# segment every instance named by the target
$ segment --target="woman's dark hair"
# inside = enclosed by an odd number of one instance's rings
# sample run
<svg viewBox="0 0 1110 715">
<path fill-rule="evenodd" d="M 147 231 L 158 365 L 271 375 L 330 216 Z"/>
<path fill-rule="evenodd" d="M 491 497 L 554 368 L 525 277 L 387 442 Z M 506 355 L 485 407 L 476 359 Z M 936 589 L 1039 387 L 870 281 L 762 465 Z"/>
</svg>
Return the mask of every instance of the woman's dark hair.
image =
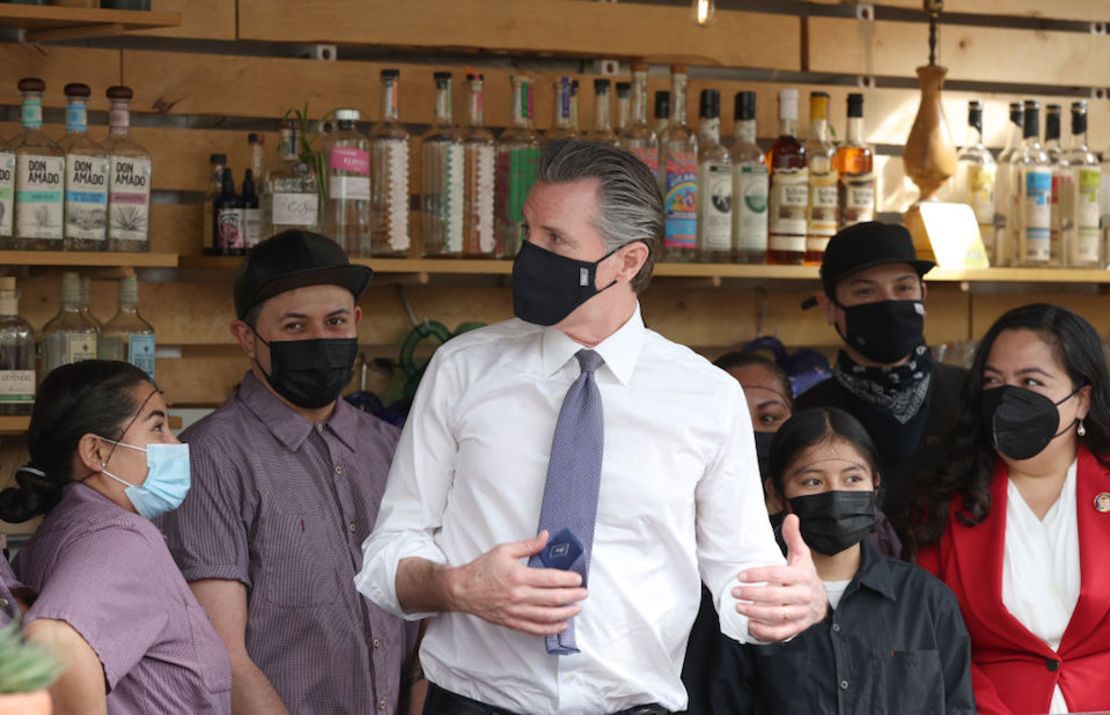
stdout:
<svg viewBox="0 0 1110 715">
<path fill-rule="evenodd" d="M 111 438 L 119 438 L 139 407 L 133 388 L 143 384 L 152 384 L 148 376 L 140 369 L 124 362 L 101 360 L 87 360 L 53 369 L 43 381 L 37 393 L 28 435 L 30 463 L 14 475 L 18 486 L 0 491 L 0 518 L 10 523 L 19 523 L 49 512 L 62 498 L 63 488 L 74 479 L 73 469 L 74 457 L 80 438 L 89 433 Z"/>
<path fill-rule="evenodd" d="M 840 439 L 852 445 L 865 460 L 874 477 L 878 472 L 879 459 L 877 450 L 871 437 L 862 424 L 846 411 L 832 407 L 814 407 L 800 411 L 787 420 L 775 434 L 772 442 L 768 477 L 776 493 L 783 497 L 786 471 L 799 456 L 811 447 Z"/>
<path fill-rule="evenodd" d="M 789 407 L 793 408 L 793 400 L 792 387 L 785 371 L 775 362 L 764 355 L 755 352 L 733 351 L 723 354 L 712 362 L 715 366 L 724 370 L 754 366 L 762 367 L 772 373 L 781 386 L 781 393 Z"/>
<path fill-rule="evenodd" d="M 1045 304 L 1035 304 L 1012 309 L 994 323 L 979 344 L 964 387 L 957 420 L 944 442 L 948 449 L 938 471 L 918 485 L 922 500 L 912 518 L 913 549 L 919 549 L 937 543 L 946 525 L 953 498 L 962 498 L 962 504 L 955 516 L 966 526 L 978 525 L 988 516 L 991 504 L 990 484 L 998 459 L 991 436 L 982 423 L 980 413 L 984 369 L 995 340 L 1005 330 L 1027 330 L 1038 334 L 1048 345 L 1076 388 L 1090 386 L 1090 407 L 1084 422 L 1087 434 L 1077 439 L 1104 465 L 1110 466 L 1110 380 L 1106 356 L 1097 333 L 1085 319 L 1067 308 Z"/>
</svg>

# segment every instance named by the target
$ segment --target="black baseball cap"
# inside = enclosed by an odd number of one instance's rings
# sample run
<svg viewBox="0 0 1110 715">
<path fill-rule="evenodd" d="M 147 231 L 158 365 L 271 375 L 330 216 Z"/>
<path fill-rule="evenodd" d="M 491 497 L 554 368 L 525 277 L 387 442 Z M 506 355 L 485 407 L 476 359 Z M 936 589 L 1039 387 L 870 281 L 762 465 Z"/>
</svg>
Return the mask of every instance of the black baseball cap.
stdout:
<svg viewBox="0 0 1110 715">
<path fill-rule="evenodd" d="M 913 267 L 920 277 L 936 266 L 934 262 L 918 259 L 915 251 L 911 234 L 905 227 L 897 224 L 886 224 L 872 221 L 861 223 L 845 228 L 832 237 L 827 245 L 820 270 L 820 276 L 826 295 L 835 296 L 836 285 L 843 279 L 857 272 L 880 265 L 895 263 L 906 263 Z"/>
<path fill-rule="evenodd" d="M 251 309 L 274 296 L 293 289 L 316 285 L 334 285 L 346 288 L 354 295 L 356 304 L 370 284 L 373 273 L 369 267 L 351 264 L 342 248 L 327 237 L 307 231 L 287 230 L 261 242 L 250 250 L 237 272 L 235 280 L 234 297 L 237 317 L 242 321 Z"/>
</svg>

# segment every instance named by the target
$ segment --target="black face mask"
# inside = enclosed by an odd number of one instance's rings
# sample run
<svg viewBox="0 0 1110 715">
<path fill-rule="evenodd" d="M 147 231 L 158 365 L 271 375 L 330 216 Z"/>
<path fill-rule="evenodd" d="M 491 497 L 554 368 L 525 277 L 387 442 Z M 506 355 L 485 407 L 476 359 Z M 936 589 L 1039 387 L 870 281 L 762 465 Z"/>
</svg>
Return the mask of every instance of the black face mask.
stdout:
<svg viewBox="0 0 1110 715">
<path fill-rule="evenodd" d="M 615 252 L 610 252 L 595 262 L 580 261 L 555 254 L 525 240 L 515 259 L 513 269 L 513 291 L 514 313 L 520 319 L 530 323 L 545 326 L 555 325 L 563 320 L 582 304 L 602 291 L 616 285 L 616 280 L 600 290 L 595 287 L 596 269 L 599 264 Z"/>
<path fill-rule="evenodd" d="M 924 343 L 924 304 L 919 300 L 888 300 L 845 307 L 837 304 L 845 313 L 845 332 L 840 334 L 844 342 L 872 361 L 881 364 L 892 364 L 907 357 L 915 348 Z"/>
<path fill-rule="evenodd" d="M 335 401 L 352 379 L 358 348 L 357 338 L 273 341 L 268 343 L 259 336 L 259 340 L 270 349 L 271 372 L 265 377 L 276 393 L 293 404 L 306 409 L 318 409 Z"/>
<path fill-rule="evenodd" d="M 1041 453 L 1052 440 L 1070 430 L 1074 422 L 1063 430 L 1056 432 L 1061 420 L 1057 406 L 1070 399 L 1078 392 L 1078 388 L 1055 404 L 1048 398 L 1036 392 L 1008 385 L 985 390 L 981 394 L 980 413 L 984 428 L 992 437 L 993 444 L 998 452 L 1015 460 L 1029 459 Z"/>
<path fill-rule="evenodd" d="M 762 478 L 766 479 L 770 476 L 769 469 L 769 465 L 771 453 L 771 446 L 775 433 L 755 431 L 754 436 L 756 452 L 760 471 Z"/>
<path fill-rule="evenodd" d="M 788 500 L 792 511 L 799 517 L 801 536 L 808 546 L 821 554 L 834 555 L 858 543 L 873 529 L 876 522 L 878 509 L 875 491 L 839 490 L 797 497 Z"/>
</svg>

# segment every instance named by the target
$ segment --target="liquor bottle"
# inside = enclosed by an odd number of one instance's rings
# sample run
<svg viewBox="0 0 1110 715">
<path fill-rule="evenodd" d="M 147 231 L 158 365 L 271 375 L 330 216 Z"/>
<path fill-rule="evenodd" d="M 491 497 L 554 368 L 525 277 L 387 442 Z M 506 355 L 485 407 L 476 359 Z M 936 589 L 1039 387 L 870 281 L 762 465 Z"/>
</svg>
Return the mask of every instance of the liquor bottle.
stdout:
<svg viewBox="0 0 1110 715">
<path fill-rule="evenodd" d="M 244 176 L 240 200 L 242 215 L 242 229 L 244 253 L 259 243 L 262 239 L 262 225 L 260 203 L 255 186 L 253 169 L 246 169 Z"/>
<path fill-rule="evenodd" d="M 110 156 L 108 251 L 149 251 L 148 229 L 152 168 L 150 154 L 128 136 L 129 124 L 129 104 L 133 96 L 132 90 L 124 86 L 114 86 L 107 90 L 110 106 L 110 125 L 109 136 L 104 145 Z"/>
<path fill-rule="evenodd" d="M 631 98 L 631 82 L 616 82 L 617 110 L 617 125 L 615 131 L 618 139 L 617 143 L 620 144 L 620 138 L 626 130 L 629 124 L 629 118 Z"/>
<path fill-rule="evenodd" d="M 1099 229 L 1103 187 L 1099 160 L 1087 145 L 1087 101 L 1078 100 L 1071 103 L 1071 146 L 1068 157 L 1074 190 L 1072 203 L 1067 208 L 1070 215 L 1070 222 L 1074 229 L 1074 236 L 1066 255 L 1066 266 L 1100 268 L 1104 262 L 1102 242 Z"/>
<path fill-rule="evenodd" d="M 496 145 L 497 167 L 495 186 L 497 221 L 497 257 L 508 258 L 515 256 L 524 238 L 522 209 L 529 192 L 537 177 L 540 153 L 539 140 L 533 128 L 533 85 L 529 78 L 513 75 L 511 79 L 513 124 L 502 133 Z"/>
<path fill-rule="evenodd" d="M 733 258 L 732 225 L 733 186 L 731 159 L 728 150 L 720 143 L 720 95 L 718 90 L 707 89 L 701 92 L 699 105 L 698 162 L 697 245 L 700 259 L 709 262 L 731 262 Z"/>
<path fill-rule="evenodd" d="M 259 182 L 263 182 L 265 178 L 264 159 L 264 136 L 252 132 L 248 134 L 248 142 L 250 150 L 251 160 L 251 170 L 253 178 Z"/>
<path fill-rule="evenodd" d="M 571 81 L 570 108 L 570 115 L 569 119 L 570 125 L 570 132 L 574 138 L 582 138 L 583 134 L 580 127 L 579 100 L 579 81 L 575 79 Z"/>
<path fill-rule="evenodd" d="M 102 326 L 99 341 L 99 357 L 103 359 L 125 361 L 141 369 L 153 380 L 155 376 L 155 354 L 156 342 L 154 328 L 139 314 L 138 280 L 132 275 L 121 279 L 118 290 L 118 311 L 115 316 Z"/>
<path fill-rule="evenodd" d="M 552 127 L 544 133 L 543 140 L 545 144 L 559 139 L 570 138 L 577 138 L 576 133 L 571 128 L 571 114 L 572 80 L 565 75 L 554 80 L 554 95 Z"/>
<path fill-rule="evenodd" d="M 422 226 L 423 254 L 427 256 L 460 257 L 463 251 L 465 153 L 461 135 L 453 123 L 452 108 L 452 76 L 450 72 L 435 72 L 434 77 L 436 89 L 435 118 L 432 126 L 422 139 L 421 147 L 423 163 L 421 172 Z"/>
<path fill-rule="evenodd" d="M 685 66 L 675 64 L 672 68 L 672 99 L 670 120 L 660 139 L 660 182 L 662 187 L 665 220 L 664 227 L 663 258 L 669 261 L 691 261 L 697 257 L 697 209 L 698 139 L 696 133 L 686 125 L 686 97 L 687 75 Z"/>
<path fill-rule="evenodd" d="M 1014 154 L 1014 161 L 1018 167 L 1019 198 L 1021 210 L 1017 213 L 1019 236 L 1020 255 L 1027 266 L 1044 266 L 1049 264 L 1052 258 L 1051 245 L 1051 216 L 1052 166 L 1039 141 L 1039 102 L 1035 100 L 1024 100 L 1024 139 L 1019 151 Z"/>
<path fill-rule="evenodd" d="M 779 136 L 772 145 L 767 155 L 767 162 L 770 173 L 770 195 L 768 264 L 802 264 L 805 259 L 809 181 L 805 146 L 796 138 L 798 89 L 782 89 L 778 93 L 780 128 Z"/>
<path fill-rule="evenodd" d="M 988 257 L 993 262 L 995 233 L 994 229 L 996 166 L 995 160 L 983 143 L 982 104 L 977 99 L 968 103 L 968 128 L 966 145 L 959 151 L 954 185 L 955 201 L 969 205 L 975 214 L 983 244 Z"/>
<path fill-rule="evenodd" d="M 239 197 L 236 193 L 231 168 L 225 168 L 222 177 L 221 193 L 214 202 L 216 239 L 217 251 L 219 255 L 232 256 L 239 256 L 245 253 L 242 206 Z"/>
<path fill-rule="evenodd" d="M 316 231 L 319 221 L 319 183 L 315 171 L 299 157 L 300 138 L 297 123 L 291 119 L 281 130 L 281 163 L 267 174 L 262 198 L 263 238 L 291 229 Z M 363 195 L 369 197 L 368 185 Z M 363 154 L 368 158 L 367 150 L 363 148 Z M 363 224 L 370 224 L 367 218 Z M 368 197 L 366 201 L 368 213 Z"/>
<path fill-rule="evenodd" d="M 80 312 L 80 281 L 77 273 L 67 272 L 63 275 L 61 286 L 61 309 L 43 328 L 42 339 L 41 364 L 38 377 L 41 382 L 56 367 L 88 359 L 96 359 L 98 354 L 98 328 Z"/>
<path fill-rule="evenodd" d="M 65 165 L 64 151 L 42 131 L 42 96 L 46 85 L 41 79 L 27 78 L 20 81 L 18 86 L 22 96 L 21 122 L 22 128 L 14 144 L 16 160 L 14 228 L 13 248 L 27 250 L 63 250 L 64 215 L 63 204 Z"/>
<path fill-rule="evenodd" d="M 586 138 L 592 141 L 610 144 L 618 144 L 616 135 L 612 128 L 611 118 L 610 83 L 608 79 L 594 79 L 595 97 L 595 114 L 593 130 L 587 134 Z"/>
<path fill-rule="evenodd" d="M 995 193 L 994 230 L 993 253 L 990 257 L 991 266 L 1009 266 L 1016 262 L 1016 252 L 1017 248 L 1016 231 L 1017 222 L 1015 212 L 1016 195 L 1019 194 L 1016 173 L 1017 169 L 1013 162 L 1014 155 L 1019 147 L 1023 137 L 1023 129 L 1024 115 L 1021 103 L 1015 102 L 1009 104 L 1009 129 L 1004 149 L 998 154 Z"/>
<path fill-rule="evenodd" d="M 855 224 L 874 220 L 876 209 L 876 180 L 873 170 L 873 151 L 864 141 L 863 122 L 863 94 L 853 93 L 847 97 L 847 126 L 845 143 L 837 150 L 835 166 L 838 176 L 838 212 L 837 231 Z"/>
<path fill-rule="evenodd" d="M 222 255 L 218 243 L 218 231 L 216 219 L 215 203 L 222 193 L 223 177 L 224 170 L 227 166 L 227 159 L 225 154 L 210 154 L 210 175 L 212 180 L 205 194 L 203 226 L 204 238 L 204 255 Z"/>
<path fill-rule="evenodd" d="M 399 70 L 387 69 L 381 71 L 383 111 L 383 118 L 370 134 L 371 168 L 371 254 L 375 256 L 407 256 L 410 248 L 410 238 L 408 226 L 409 206 L 409 135 L 399 120 Z"/>
<path fill-rule="evenodd" d="M 87 104 L 91 91 L 87 84 L 71 83 L 63 88 L 67 98 L 66 135 L 59 143 L 66 156 L 64 215 L 64 249 L 72 251 L 100 251 L 106 248 L 107 226 L 109 159 L 107 152 L 87 136 Z"/>
<path fill-rule="evenodd" d="M 372 210 L 371 149 L 370 140 L 355 126 L 361 114 L 356 109 L 340 109 L 335 112 L 337 123 L 336 129 L 324 137 L 321 150 L 325 159 L 328 175 L 328 196 L 324 209 L 324 225 L 329 237 L 353 256 L 368 255 L 372 237 Z"/>
<path fill-rule="evenodd" d="M 1074 206 L 1074 196 L 1075 188 L 1067 154 L 1061 142 L 1061 122 L 1062 108 L 1060 104 L 1051 103 L 1046 105 L 1044 150 L 1049 159 L 1052 170 L 1050 249 L 1050 265 L 1057 266 L 1063 265 L 1063 258 L 1066 246 L 1070 247 L 1074 237 L 1073 212 L 1064 208 Z"/>
<path fill-rule="evenodd" d="M 92 291 L 91 278 L 83 276 L 79 280 L 80 299 L 79 310 L 82 316 L 99 330 L 102 324 L 91 311 L 92 297 Z"/>
<path fill-rule="evenodd" d="M 463 233 L 463 256 L 474 258 L 491 258 L 496 256 L 495 184 L 496 151 L 493 135 L 484 125 L 484 78 L 482 74 L 468 73 L 467 78 L 469 97 L 468 125 L 463 134 L 464 158 L 464 181 L 463 202 L 464 210 Z"/>
<path fill-rule="evenodd" d="M 16 161 L 14 149 L 10 144 L 0 137 L 0 250 L 13 248 L 14 185 L 16 170 Z"/>
<path fill-rule="evenodd" d="M 768 203 L 769 177 L 764 154 L 757 144 L 756 109 L 756 92 L 743 91 L 736 94 L 734 108 L 734 138 L 730 152 L 733 169 L 733 242 L 736 249 L 738 262 L 748 264 L 761 264 L 767 262 L 768 238 Z"/>
<path fill-rule="evenodd" d="M 830 96 L 824 92 L 810 92 L 810 134 L 805 147 L 809 176 L 806 251 L 804 262 L 810 265 L 821 265 L 827 243 L 837 231 L 838 213 L 838 176 L 835 164 L 836 148 L 829 139 L 828 121 Z"/>
<path fill-rule="evenodd" d="M 662 137 L 670 121 L 670 92 L 665 90 L 660 90 L 655 92 L 654 99 L 654 112 L 655 124 L 653 128 L 657 141 L 661 147 Z"/>
<path fill-rule="evenodd" d="M 635 155 L 658 177 L 659 171 L 659 146 L 657 133 L 648 125 L 647 116 L 647 64 L 637 63 L 632 65 L 632 114 L 629 126 L 620 133 L 620 145 Z"/>
<path fill-rule="evenodd" d="M 18 304 L 19 298 L 14 277 L 0 277 L 0 414 L 30 414 L 35 399 L 35 341 L 32 326 L 19 315 Z"/>
</svg>

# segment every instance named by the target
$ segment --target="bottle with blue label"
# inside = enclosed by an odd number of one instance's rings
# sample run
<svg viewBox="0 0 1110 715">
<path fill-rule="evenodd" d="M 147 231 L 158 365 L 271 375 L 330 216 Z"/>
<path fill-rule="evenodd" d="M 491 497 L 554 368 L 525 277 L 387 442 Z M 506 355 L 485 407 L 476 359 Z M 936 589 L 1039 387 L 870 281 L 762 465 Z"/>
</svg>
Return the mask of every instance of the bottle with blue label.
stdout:
<svg viewBox="0 0 1110 715">
<path fill-rule="evenodd" d="M 21 118 L 22 130 L 15 143 L 16 170 L 15 174 L 14 235 L 13 247 L 22 250 L 62 250 L 64 222 L 63 202 L 65 167 L 65 152 L 42 131 L 42 98 L 46 82 L 37 78 L 24 78 L 17 84 L 22 97 Z"/>
<path fill-rule="evenodd" d="M 109 158 L 108 153 L 89 137 L 87 131 L 87 105 L 91 92 L 89 86 L 81 83 L 66 84 L 64 91 L 67 97 L 66 134 L 58 143 L 65 152 L 64 246 L 67 251 L 100 251 L 106 249 Z"/>
<path fill-rule="evenodd" d="M 123 278 L 119 287 L 119 309 L 116 315 L 104 325 L 101 332 L 98 352 L 101 359 L 125 361 L 141 369 L 153 380 L 155 376 L 155 354 L 156 342 L 154 329 L 139 313 L 138 306 L 139 300 L 137 279 L 134 275 Z"/>
<path fill-rule="evenodd" d="M 1018 178 L 1019 204 L 1017 214 L 1019 230 L 1019 254 L 1024 264 L 1030 266 L 1048 266 L 1054 254 L 1059 256 L 1059 251 L 1052 251 L 1052 213 L 1051 208 L 1053 167 L 1039 140 L 1039 102 L 1035 100 L 1024 100 L 1024 137 L 1022 146 L 1014 161 L 1018 168 Z"/>
<path fill-rule="evenodd" d="M 664 203 L 664 261 L 691 261 L 697 258 L 698 153 L 699 147 L 697 134 L 687 125 L 686 104 L 687 73 L 685 66 L 677 65 L 672 67 L 672 97 L 670 121 L 660 137 L 660 156 L 659 171 Z"/>
</svg>

